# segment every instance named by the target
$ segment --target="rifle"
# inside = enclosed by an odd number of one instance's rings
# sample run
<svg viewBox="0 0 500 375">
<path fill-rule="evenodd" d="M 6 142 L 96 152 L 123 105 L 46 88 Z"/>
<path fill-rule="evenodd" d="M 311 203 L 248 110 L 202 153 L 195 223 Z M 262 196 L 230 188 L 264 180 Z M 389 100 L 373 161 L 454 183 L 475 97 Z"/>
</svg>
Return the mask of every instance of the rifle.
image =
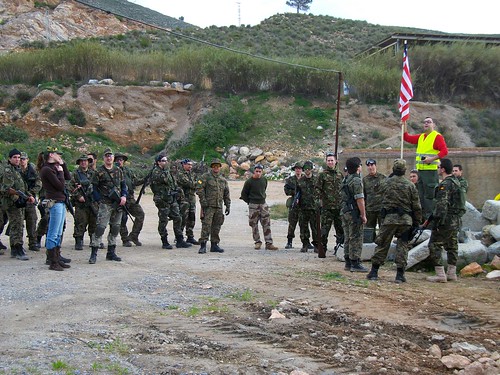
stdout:
<svg viewBox="0 0 500 375">
<path fill-rule="evenodd" d="M 138 205 L 141 199 L 141 198 L 145 191 L 145 188 L 149 185 L 152 174 L 156 165 L 155 163 L 152 168 L 146 176 L 144 180 L 144 182 L 139 192 L 138 199 L 137 197 L 136 202 Z"/>
<path fill-rule="evenodd" d="M 111 190 L 108 196 L 111 201 L 113 206 L 115 209 L 119 210 L 123 209 L 134 224 L 135 224 L 134 218 L 133 217 L 128 209 L 126 204 L 122 206 L 119 205 L 121 198 L 120 194 L 116 186 L 111 189 Z"/>
<path fill-rule="evenodd" d="M 76 189 L 81 191 L 85 199 L 85 205 L 87 205 L 90 209 L 93 215 L 97 217 L 98 211 L 94 205 L 93 204 L 93 198 L 92 194 L 88 194 L 81 184 L 80 186 Z"/>
<path fill-rule="evenodd" d="M 291 207 L 292 208 L 298 208 L 300 204 L 300 201 L 302 193 L 299 187 L 297 186 L 295 195 L 294 196 L 293 201 Z"/>
<path fill-rule="evenodd" d="M 343 247 L 344 241 L 344 236 L 342 235 L 340 236 L 334 235 L 337 241 L 335 246 L 334 249 L 334 255 L 336 255 L 340 247 Z"/>
<path fill-rule="evenodd" d="M 417 226 L 414 231 L 412 236 L 410 237 L 408 241 L 411 241 L 417 232 L 418 234 L 418 235 L 413 241 L 412 245 L 416 244 L 418 241 L 423 232 L 429 225 L 434 219 L 434 217 L 432 213 L 425 221 L 421 226 Z"/>
<path fill-rule="evenodd" d="M 64 189 L 65 201 L 66 202 L 64 202 L 69 213 L 74 217 L 75 215 L 74 209 L 70 200 L 70 196 L 68 191 L 66 187 Z"/>
<path fill-rule="evenodd" d="M 316 224 L 317 238 L 316 240 L 318 252 L 318 258 L 326 258 L 326 251 L 324 247 L 322 242 L 321 229 L 321 209 L 319 206 L 316 210 Z"/>
<path fill-rule="evenodd" d="M 9 188 L 9 192 L 12 191 L 12 195 L 18 195 L 19 197 L 16 201 L 15 203 L 16 207 L 21 208 L 26 207 L 27 201 L 28 201 L 30 196 L 27 195 L 27 194 L 20 190 L 15 190 L 11 188 L 10 190 Z M 34 196 L 35 200 L 34 204 L 37 204 L 36 198 Z"/>
</svg>

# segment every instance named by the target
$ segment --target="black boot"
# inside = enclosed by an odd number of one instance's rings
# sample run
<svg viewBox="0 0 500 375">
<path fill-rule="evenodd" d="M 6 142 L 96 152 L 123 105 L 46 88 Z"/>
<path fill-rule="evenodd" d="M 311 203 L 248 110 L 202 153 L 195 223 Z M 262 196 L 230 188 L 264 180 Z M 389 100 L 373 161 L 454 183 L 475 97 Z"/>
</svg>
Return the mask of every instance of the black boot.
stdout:
<svg viewBox="0 0 500 375">
<path fill-rule="evenodd" d="M 285 246 L 285 249 L 289 249 L 293 248 L 292 241 L 292 239 L 290 238 L 288 238 L 287 243 Z"/>
<path fill-rule="evenodd" d="M 42 246 L 41 244 L 42 236 L 37 236 L 37 240 L 36 245 L 40 250 Z"/>
<path fill-rule="evenodd" d="M 83 250 L 83 237 L 75 237 L 75 245 L 74 249 L 77 250 Z"/>
<path fill-rule="evenodd" d="M 405 271 L 404 268 L 397 268 L 397 273 L 396 275 L 395 282 L 399 284 L 400 283 L 406 282 L 406 279 L 404 275 Z"/>
<path fill-rule="evenodd" d="M 350 271 L 351 267 L 351 262 L 350 258 L 345 258 L 345 263 L 344 270 L 346 271 Z"/>
<path fill-rule="evenodd" d="M 215 242 L 211 242 L 210 252 L 224 253 L 223 252 L 225 251 L 217 245 L 219 244 Z"/>
<path fill-rule="evenodd" d="M 369 280 L 374 280 L 372 281 L 378 280 L 378 275 L 379 265 L 373 263 L 370 271 L 367 275 L 366 278 Z"/>
<path fill-rule="evenodd" d="M 351 265 L 350 272 L 368 272 L 368 269 L 364 267 L 359 259 L 355 260 L 351 260 Z"/>
<path fill-rule="evenodd" d="M 193 237 L 195 236 L 188 236 L 186 242 L 187 242 L 194 245 L 199 245 L 200 243 Z"/>
<path fill-rule="evenodd" d="M 180 236 L 176 238 L 176 247 L 179 248 L 188 248 L 192 246 L 192 244 L 185 241 L 184 240 L 182 236 Z"/>
<path fill-rule="evenodd" d="M 303 243 L 302 247 L 300 251 L 300 252 L 305 253 L 307 253 L 308 252 L 309 244 L 308 242 L 304 243 Z"/>
<path fill-rule="evenodd" d="M 89 259 L 89 264 L 95 264 L 97 259 L 97 257 L 98 247 L 94 246 L 95 247 L 91 247 L 91 255 Z"/>
<path fill-rule="evenodd" d="M 57 259 L 57 260 L 59 264 L 62 268 L 70 268 L 71 266 L 62 260 L 64 258 L 62 257 L 61 256 L 61 251 L 59 246 L 54 248 L 54 252 L 56 253 Z"/>
<path fill-rule="evenodd" d="M 162 242 L 162 249 L 173 249 L 172 245 L 170 244 L 169 244 L 167 236 L 161 238 Z"/>
<path fill-rule="evenodd" d="M 115 251 L 116 247 L 116 245 L 108 245 L 107 253 L 106 256 L 106 260 L 115 261 L 121 261 L 122 259 L 116 255 Z"/>
<path fill-rule="evenodd" d="M 66 258 L 61 255 L 59 250 L 59 260 L 63 262 L 69 264 L 67 263 L 71 263 L 71 259 L 70 258 Z"/>
<path fill-rule="evenodd" d="M 29 257 L 28 257 L 22 244 L 17 244 L 19 245 L 15 245 L 16 256 L 16 259 L 23 260 L 29 260 Z"/>
<path fill-rule="evenodd" d="M 198 252 L 200 254 L 205 254 L 206 252 L 206 243 L 205 241 L 201 241 L 200 244 L 200 248 Z"/>
<path fill-rule="evenodd" d="M 48 250 L 46 250 L 46 259 L 45 263 L 46 265 L 50 265 L 51 263 L 51 256 Z"/>
<path fill-rule="evenodd" d="M 60 271 L 64 271 L 63 267 L 61 265 L 59 260 L 59 256 L 56 248 L 52 248 L 54 249 L 47 249 L 47 256 L 50 260 L 50 263 L 49 270 Z"/>
</svg>

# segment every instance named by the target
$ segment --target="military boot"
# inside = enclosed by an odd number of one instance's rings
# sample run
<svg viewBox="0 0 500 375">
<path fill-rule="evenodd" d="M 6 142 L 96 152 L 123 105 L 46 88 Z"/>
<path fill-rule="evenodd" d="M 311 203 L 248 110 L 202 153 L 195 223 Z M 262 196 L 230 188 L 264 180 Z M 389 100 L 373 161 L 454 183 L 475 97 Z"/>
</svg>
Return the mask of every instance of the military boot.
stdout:
<svg viewBox="0 0 500 375">
<path fill-rule="evenodd" d="M 448 265 L 447 274 L 446 272 L 447 281 L 456 281 L 458 280 L 456 272 L 456 265 Z"/>
<path fill-rule="evenodd" d="M 142 246 L 142 244 L 139 240 L 138 237 L 135 237 L 131 236 L 130 239 L 131 242 L 135 244 L 135 245 L 139 247 L 140 246 Z"/>
<path fill-rule="evenodd" d="M 350 272 L 368 272 L 368 269 L 364 267 L 361 263 L 359 259 L 355 260 L 351 260 L 351 265 Z"/>
<path fill-rule="evenodd" d="M 60 271 L 64 271 L 64 270 L 60 263 L 58 254 L 56 248 L 52 248 L 54 249 L 47 249 L 47 255 L 50 260 L 50 263 L 49 270 Z"/>
<path fill-rule="evenodd" d="M 57 258 L 59 265 L 63 268 L 68 268 L 72 267 L 70 265 L 65 263 L 65 262 L 61 260 L 61 251 L 59 246 L 53 249 L 56 254 L 57 254 Z"/>
<path fill-rule="evenodd" d="M 37 236 L 37 240 L 36 245 L 40 250 L 42 246 L 41 244 L 42 236 Z"/>
<path fill-rule="evenodd" d="M 220 248 L 216 242 L 211 242 L 210 252 L 223 253 L 224 251 L 224 249 Z"/>
<path fill-rule="evenodd" d="M 292 238 L 288 238 L 287 241 L 286 246 L 285 244 L 285 249 L 289 249 L 293 248 L 292 242 Z"/>
<path fill-rule="evenodd" d="M 199 245 L 200 243 L 193 237 L 195 236 L 188 236 L 186 242 L 187 242 L 194 245 Z"/>
<path fill-rule="evenodd" d="M 29 260 L 29 257 L 28 257 L 22 244 L 17 244 L 19 245 L 15 245 L 16 251 L 16 259 L 23 260 Z"/>
<path fill-rule="evenodd" d="M 122 242 L 122 245 L 125 247 L 132 247 L 132 242 L 130 240 L 126 240 Z"/>
<path fill-rule="evenodd" d="M 59 260 L 65 263 L 71 263 L 71 259 L 70 258 L 66 258 L 61 255 L 60 250 L 59 253 Z"/>
<path fill-rule="evenodd" d="M 351 266 L 351 262 L 350 258 L 346 257 L 345 260 L 344 270 L 346 271 L 350 271 Z"/>
<path fill-rule="evenodd" d="M 447 281 L 447 277 L 445 273 L 444 268 L 443 266 L 435 266 L 435 268 L 436 276 L 431 276 L 426 278 L 427 281 L 434 282 L 446 283 Z"/>
<path fill-rule="evenodd" d="M 45 263 L 46 265 L 50 265 L 51 263 L 51 255 L 49 254 L 52 254 L 48 252 L 48 250 L 45 251 L 46 255 L 46 259 Z"/>
<path fill-rule="evenodd" d="M 300 251 L 302 253 L 307 253 L 308 251 L 309 244 L 310 243 L 306 242 L 305 243 L 304 242 Z"/>
<path fill-rule="evenodd" d="M 122 259 L 116 255 L 115 248 L 116 250 L 116 245 L 108 245 L 106 257 L 106 260 L 115 261 L 121 261 Z"/>
<path fill-rule="evenodd" d="M 35 240 L 30 240 L 28 247 L 28 250 L 38 252 L 36 251 L 40 251 L 40 249 L 37 245 Z"/>
<path fill-rule="evenodd" d="M 74 249 L 77 250 L 83 250 L 83 237 L 75 237 L 75 245 Z"/>
<path fill-rule="evenodd" d="M 183 236 L 178 236 L 176 239 L 176 247 L 179 248 L 188 248 L 192 246 L 192 244 L 185 241 L 184 242 Z"/>
<path fill-rule="evenodd" d="M 201 241 L 200 244 L 200 248 L 198 252 L 200 254 L 205 254 L 206 252 L 206 243 L 205 241 Z"/>
<path fill-rule="evenodd" d="M 378 275 L 379 265 L 373 263 L 370 271 L 367 275 L 366 278 L 373 281 L 378 280 Z"/>
<path fill-rule="evenodd" d="M 405 271 L 404 268 L 397 268 L 397 273 L 396 275 L 395 282 L 399 284 L 400 283 L 406 282 L 406 279 L 404 275 Z"/>
<path fill-rule="evenodd" d="M 91 255 L 89 259 L 89 264 L 95 264 L 97 259 L 97 257 L 98 247 L 94 246 L 92 247 L 91 248 Z"/>
<path fill-rule="evenodd" d="M 161 238 L 162 242 L 162 249 L 173 249 L 172 245 L 168 242 L 167 236 Z"/>
</svg>

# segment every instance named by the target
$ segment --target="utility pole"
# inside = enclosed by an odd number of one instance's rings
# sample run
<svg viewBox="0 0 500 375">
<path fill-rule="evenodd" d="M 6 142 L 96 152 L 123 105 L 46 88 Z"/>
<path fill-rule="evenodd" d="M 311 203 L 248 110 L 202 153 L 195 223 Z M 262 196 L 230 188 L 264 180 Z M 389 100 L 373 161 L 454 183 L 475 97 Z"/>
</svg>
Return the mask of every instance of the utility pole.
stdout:
<svg viewBox="0 0 500 375">
<path fill-rule="evenodd" d="M 238 26 L 241 26 L 241 11 L 240 7 L 241 3 L 240 2 L 236 2 L 236 3 L 238 7 Z"/>
</svg>

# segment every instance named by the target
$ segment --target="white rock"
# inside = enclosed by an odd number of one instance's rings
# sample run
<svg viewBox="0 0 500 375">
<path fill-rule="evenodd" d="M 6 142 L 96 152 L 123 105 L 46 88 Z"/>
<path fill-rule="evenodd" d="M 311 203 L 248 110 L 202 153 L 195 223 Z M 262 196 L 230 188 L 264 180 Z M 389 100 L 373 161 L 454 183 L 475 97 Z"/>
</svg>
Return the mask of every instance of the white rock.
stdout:
<svg viewBox="0 0 500 375">
<path fill-rule="evenodd" d="M 461 355 L 455 354 L 451 354 L 441 358 L 441 362 L 449 369 L 462 369 L 469 365 L 470 365 L 471 361 L 466 357 Z"/>
<path fill-rule="evenodd" d="M 245 156 L 251 155 L 250 154 L 250 149 L 248 147 L 244 146 L 243 146 L 239 148 L 239 154 Z"/>
<path fill-rule="evenodd" d="M 482 210 L 482 216 L 490 221 L 495 224 L 500 224 L 500 201 L 491 200 L 487 200 L 484 204 Z"/>
<path fill-rule="evenodd" d="M 466 227 L 473 231 L 481 231 L 484 226 L 491 223 L 470 203 L 468 201 L 466 204 L 466 211 L 462 218 L 462 227 Z"/>
<path fill-rule="evenodd" d="M 500 241 L 500 225 L 495 225 L 494 227 L 490 228 L 490 234 L 494 237 L 496 241 Z"/>
<path fill-rule="evenodd" d="M 442 356 L 441 350 L 439 346 L 437 344 L 433 344 L 429 349 L 429 355 L 432 357 L 437 358 L 441 358 Z"/>
<path fill-rule="evenodd" d="M 486 275 L 486 278 L 489 280 L 500 280 L 500 270 L 495 270 L 490 272 Z"/>
<path fill-rule="evenodd" d="M 286 316 L 278 311 L 279 310 L 273 309 L 269 318 L 270 319 L 286 319 Z"/>
</svg>

